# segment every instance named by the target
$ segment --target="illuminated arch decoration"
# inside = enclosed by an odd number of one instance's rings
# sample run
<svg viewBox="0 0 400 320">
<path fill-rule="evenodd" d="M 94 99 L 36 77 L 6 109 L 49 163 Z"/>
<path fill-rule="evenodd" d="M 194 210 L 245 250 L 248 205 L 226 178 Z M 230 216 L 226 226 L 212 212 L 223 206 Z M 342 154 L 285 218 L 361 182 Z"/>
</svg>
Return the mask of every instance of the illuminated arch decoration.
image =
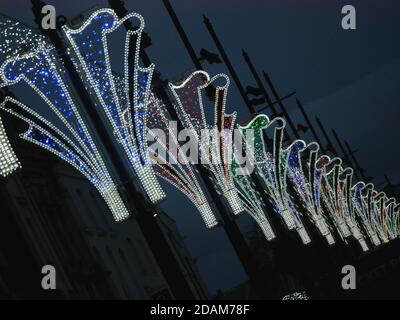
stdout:
<svg viewBox="0 0 400 320">
<path fill-rule="evenodd" d="M 14 99 L 6 98 L 3 104 L 11 101 L 33 116 L 35 121 L 21 117 L 29 123 L 30 128 L 22 137 L 52 152 L 71 164 L 87 177 L 99 191 L 104 198 L 116 221 L 121 221 L 128 217 L 129 213 L 122 200 L 93 139 L 67 88 L 65 81 L 65 70 L 56 63 L 57 59 L 52 52 L 53 48 L 44 42 L 38 42 L 37 47 L 8 59 L 3 63 L 0 70 L 1 86 L 12 85 L 20 81 L 24 81 L 41 97 L 52 112 L 62 123 L 63 129 L 56 128 L 31 109 Z M 35 123 L 37 121 L 46 125 L 45 129 Z M 71 139 L 67 138 L 66 134 L 70 135 Z M 91 161 L 85 163 L 85 158 Z M 88 173 L 90 168 L 92 172 Z"/>
<path fill-rule="evenodd" d="M 16 21 L 4 16 L 0 15 L 0 61 L 3 62 L 9 57 L 14 57 L 20 54 L 21 50 L 25 50 L 31 47 L 36 46 L 38 42 L 44 40 L 43 36 L 31 29 Z M 0 117 L 0 175 L 4 177 L 9 176 L 18 169 L 21 168 L 21 164 L 18 159 L 9 141 Z"/>
<path fill-rule="evenodd" d="M 342 160 L 339 158 L 333 158 L 325 168 L 322 176 L 321 187 L 321 200 L 322 200 L 327 212 L 331 217 L 339 234 L 344 240 L 352 235 L 346 223 L 344 214 L 343 209 L 340 203 L 340 196 L 339 185 L 340 181 L 339 177 L 341 169 Z M 333 167 L 329 170 L 327 168 L 329 167 Z"/>
<path fill-rule="evenodd" d="M 18 169 L 22 167 L 10 143 L 4 128 L 1 118 L 0 119 L 0 174 L 2 177 L 6 177 L 10 175 Z"/>
<path fill-rule="evenodd" d="M 197 179 L 194 168 L 189 162 L 185 163 L 179 160 L 185 157 L 184 153 L 180 147 L 176 134 L 169 126 L 170 120 L 166 111 L 164 104 L 152 95 L 151 95 L 148 107 L 151 116 L 147 122 L 148 129 L 155 141 L 154 148 L 150 146 L 149 150 L 155 172 L 158 176 L 172 185 L 188 197 L 200 213 L 208 229 L 219 224 L 202 189 Z M 166 139 L 164 142 L 153 130 L 160 130 Z M 174 145 L 174 149 L 170 148 Z"/>
<path fill-rule="evenodd" d="M 303 209 L 310 221 L 313 222 L 323 237 L 325 237 L 329 245 L 333 245 L 335 241 L 327 224 L 320 205 L 320 195 L 322 172 L 323 166 L 327 164 L 327 159 L 323 158 L 317 159 L 319 148 L 318 144 L 314 142 L 307 145 L 303 140 L 295 140 L 289 150 L 287 175 L 295 191 L 300 197 Z M 308 159 L 303 158 L 307 151 L 309 154 Z M 307 166 L 304 171 L 303 166 Z"/>
<path fill-rule="evenodd" d="M 392 215 L 390 218 L 390 226 L 393 234 L 396 238 L 400 236 L 400 204 L 395 204 L 393 210 Z"/>
<path fill-rule="evenodd" d="M 245 126 L 238 126 L 243 136 L 246 137 L 250 129 L 253 135 L 254 147 L 254 161 L 257 171 L 265 185 L 271 204 L 275 212 L 281 216 L 289 230 L 295 229 L 305 245 L 312 241 L 311 240 L 301 220 L 301 215 L 288 195 L 287 190 L 287 164 L 290 151 L 294 144 L 285 149 L 282 148 L 283 131 L 285 127 L 285 121 L 281 118 L 276 118 L 271 121 L 266 115 L 259 115 L 254 118 Z M 276 125 L 274 132 L 273 152 L 271 153 L 266 150 L 263 131 L 273 125 Z"/>
<path fill-rule="evenodd" d="M 260 227 L 264 235 L 268 241 L 272 240 L 276 238 L 276 236 L 264 211 L 262 203 L 259 199 L 261 199 L 261 195 L 254 188 L 251 178 L 247 175 L 242 175 L 238 173 L 239 166 L 233 158 L 232 167 L 232 171 L 235 181 L 239 187 L 238 194 L 245 210 L 256 222 Z"/>
<path fill-rule="evenodd" d="M 382 193 L 378 193 L 375 189 L 371 188 L 367 190 L 367 203 L 369 215 L 371 216 L 371 220 L 373 221 L 373 225 L 382 243 L 387 243 L 390 241 L 389 240 L 385 234 L 385 233 L 380 222 L 380 211 L 379 204 L 380 198 L 383 198 L 384 194 Z"/>
<path fill-rule="evenodd" d="M 112 9 L 102 9 L 93 13 L 79 29 L 73 29 L 63 26 L 63 30 L 70 45 L 78 60 L 76 66 L 90 86 L 91 90 L 105 115 L 114 133 L 115 137 L 123 149 L 135 174 L 138 178 L 142 187 L 152 203 L 157 203 L 166 197 L 156 178 L 149 156 L 147 142 L 147 133 L 148 105 L 152 77 L 154 68 L 153 64 L 146 68 L 139 67 L 139 55 L 141 38 L 144 27 L 144 19 L 137 13 L 129 14 L 120 20 Z M 122 77 L 114 75 L 111 65 L 108 44 L 108 36 L 126 21 L 133 18 L 139 20 L 139 27 L 134 31 L 127 31 L 125 39 L 124 56 L 124 73 Z"/>
<path fill-rule="evenodd" d="M 281 155 L 283 131 L 286 122 L 281 118 L 276 118 L 272 121 L 265 115 L 259 115 L 254 118 L 245 126 L 238 126 L 244 138 L 248 134 L 248 130 L 252 130 L 254 142 L 254 159 L 256 167 L 266 186 L 268 194 L 272 200 L 271 203 L 273 205 L 274 209 L 283 219 L 289 229 L 293 229 L 297 226 L 291 212 L 287 208 L 284 193 L 286 182 L 282 170 L 286 167 L 281 165 Z M 277 124 L 274 134 L 274 149 L 272 154 L 266 151 L 265 143 L 263 133 L 264 130 L 273 124 Z"/>
<path fill-rule="evenodd" d="M 355 184 L 351 189 L 351 200 L 353 203 L 353 208 L 356 213 L 360 218 L 368 236 L 371 242 L 375 246 L 380 246 L 381 242 L 377 234 L 375 226 L 374 227 L 374 222 L 368 210 L 367 197 L 366 193 L 368 189 L 373 188 L 372 184 L 365 185 L 365 183 L 360 181 Z"/>
<path fill-rule="evenodd" d="M 1 62 L 4 62 L 4 58 L 13 57 L 20 55 L 22 51 L 31 49 L 37 46 L 41 42 L 45 41 L 45 37 L 37 31 L 28 26 L 26 26 L 21 23 L 6 16 L 0 15 L 0 56 Z"/>
<path fill-rule="evenodd" d="M 344 213 L 345 220 L 350 231 L 353 236 L 359 243 L 363 251 L 365 252 L 369 250 L 368 246 L 360 229 L 360 227 L 357 221 L 355 207 L 354 209 L 354 204 L 351 198 L 352 179 L 353 175 L 353 169 L 347 168 L 342 171 L 343 180 L 339 182 L 339 190 L 340 194 L 339 203 L 341 206 Z"/>
<path fill-rule="evenodd" d="M 192 131 L 193 137 L 199 146 L 199 151 L 202 163 L 212 174 L 216 181 L 216 183 L 235 215 L 243 211 L 243 207 L 238 196 L 233 179 L 231 169 L 231 158 L 228 158 L 229 154 L 229 150 L 232 150 L 232 138 L 236 117 L 236 113 L 229 115 L 225 114 L 225 106 L 227 93 L 229 85 L 229 78 L 223 74 L 219 74 L 211 78 L 205 71 L 196 71 L 187 78 L 182 84 L 178 85 L 169 84 L 172 93 L 177 102 L 174 106 L 184 127 Z M 217 85 L 215 89 L 214 118 L 207 123 L 204 109 L 203 94 L 207 88 L 211 88 L 212 84 L 220 80 L 224 81 L 224 85 Z"/>
<path fill-rule="evenodd" d="M 322 198 L 327 214 L 330 214 L 337 230 L 343 241 L 352 236 L 358 241 L 363 251 L 368 251 L 369 249 L 356 218 L 357 211 L 355 210 L 354 203 L 351 197 L 352 181 L 353 170 L 350 168 L 342 169 L 342 160 L 339 158 L 333 158 L 328 165 L 333 168 L 323 175 L 322 186 Z"/>
<path fill-rule="evenodd" d="M 374 202 L 375 206 L 374 207 L 376 211 L 376 220 L 379 231 L 380 229 L 380 234 L 384 242 L 387 242 L 394 239 L 395 235 L 391 232 L 390 223 L 389 221 L 394 209 L 395 202 L 395 198 L 388 198 L 384 192 L 379 192 L 381 193 L 375 194 Z"/>
<path fill-rule="evenodd" d="M 385 197 L 383 212 L 385 222 L 385 226 L 387 231 L 388 237 L 391 241 L 398 237 L 397 236 L 396 223 L 394 214 L 394 210 L 396 205 L 396 199 L 392 197 L 392 198 Z"/>
</svg>

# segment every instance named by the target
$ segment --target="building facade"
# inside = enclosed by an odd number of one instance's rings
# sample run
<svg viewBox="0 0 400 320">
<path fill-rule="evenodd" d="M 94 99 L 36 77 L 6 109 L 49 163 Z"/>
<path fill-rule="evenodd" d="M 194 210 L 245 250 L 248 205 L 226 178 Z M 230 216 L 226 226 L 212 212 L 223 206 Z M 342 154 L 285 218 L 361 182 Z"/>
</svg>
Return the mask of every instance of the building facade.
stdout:
<svg viewBox="0 0 400 320">
<path fill-rule="evenodd" d="M 92 185 L 78 172 L 67 164 L 35 146 L 18 138 L 18 134 L 25 129 L 23 124 L 3 113 L 2 118 L 12 145 L 22 165 L 22 169 L 8 177 L 0 179 L 0 217 L 0 298 L 111 299 L 165 299 L 174 298 L 162 272 L 162 266 L 158 265 L 136 221 L 134 211 L 127 221 L 116 223 L 103 200 Z M 153 216 L 161 226 L 190 287 L 195 298 L 202 299 L 207 297 L 207 292 L 195 265 L 195 261 L 189 254 L 173 220 L 161 212 Z M 42 275 L 41 270 L 44 265 L 54 265 L 56 272 L 57 290 L 43 290 L 41 284 Z"/>
</svg>

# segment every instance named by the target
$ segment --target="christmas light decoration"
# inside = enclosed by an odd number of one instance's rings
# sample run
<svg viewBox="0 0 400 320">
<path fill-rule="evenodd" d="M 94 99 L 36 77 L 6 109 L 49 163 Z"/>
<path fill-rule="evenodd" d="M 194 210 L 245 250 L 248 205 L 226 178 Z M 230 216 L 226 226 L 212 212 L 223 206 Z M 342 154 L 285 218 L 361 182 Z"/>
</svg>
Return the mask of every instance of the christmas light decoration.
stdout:
<svg viewBox="0 0 400 320">
<path fill-rule="evenodd" d="M 384 192 L 379 192 L 381 193 L 376 194 L 374 201 L 375 205 L 374 207 L 376 211 L 376 220 L 379 233 L 382 238 L 384 242 L 387 242 L 394 239 L 393 235 L 390 231 L 389 224 L 388 220 L 389 220 L 392 213 L 393 208 L 395 200 L 394 198 L 389 199 Z"/>
<path fill-rule="evenodd" d="M 383 243 L 388 243 L 390 240 L 387 233 L 386 229 L 385 222 L 383 219 L 384 210 L 385 194 L 384 192 L 379 192 L 375 190 L 372 190 L 371 195 L 371 204 L 370 202 L 371 208 L 371 213 L 374 217 L 375 227 L 380 238 Z"/>
<path fill-rule="evenodd" d="M 20 52 L 36 45 L 41 40 L 44 38 L 32 30 L 23 26 L 21 23 L 5 16 L 0 15 L 0 61 L 4 62 L 7 57 L 17 56 Z M 0 175 L 5 177 L 11 174 L 21 167 L 21 165 L 9 141 L 0 117 Z"/>
<path fill-rule="evenodd" d="M 246 210 L 261 228 L 267 240 L 275 239 L 275 234 L 265 213 L 265 205 L 259 192 L 254 185 L 254 175 L 246 174 L 235 156 L 237 151 L 253 151 L 245 155 L 255 166 L 255 176 L 260 179 L 275 213 L 279 215 L 290 230 L 296 230 L 305 245 L 312 241 L 303 223 L 310 221 L 331 246 L 336 243 L 333 234 L 335 228 L 344 242 L 351 236 L 358 241 L 363 251 L 369 250 L 364 237 L 369 238 L 375 247 L 395 239 L 400 236 L 400 204 L 382 192 L 377 192 L 372 185 L 360 181 L 353 184 L 353 169 L 343 167 L 342 159 L 319 155 L 319 144 L 296 140 L 284 147 L 283 140 L 286 121 L 279 117 L 271 120 L 265 115 L 257 115 L 247 125 L 238 127 L 242 135 L 240 149 L 233 143 L 236 113 L 225 114 L 229 77 L 219 74 L 211 78 L 205 71 L 196 71 L 179 84 L 169 84 L 173 98 L 173 105 L 184 127 L 190 134 L 191 143 L 197 146 L 202 165 L 210 172 L 212 181 L 235 215 Z M 218 222 L 197 178 L 196 163 L 187 154 L 186 144 L 179 139 L 180 135 L 170 127 L 171 123 L 166 107 L 150 90 L 155 65 L 140 67 L 139 60 L 144 20 L 139 14 L 131 13 L 120 20 L 112 9 L 96 10 L 77 30 L 65 25 L 62 29 L 67 40 L 68 54 L 109 126 L 110 131 L 120 146 L 140 184 L 153 204 L 166 197 L 158 182 L 157 176 L 180 190 L 194 204 L 208 229 L 216 226 Z M 78 107 L 67 81 L 68 77 L 53 48 L 42 35 L 11 19 L 0 16 L 0 57 L 1 61 L 0 74 L 0 87 L 12 85 L 22 81 L 32 88 L 45 103 L 52 115 L 57 117 L 57 125 L 41 113 L 13 98 L 7 96 L 0 105 L 0 109 L 27 123 L 29 127 L 20 137 L 47 150 L 77 169 L 95 186 L 106 202 L 117 222 L 126 219 L 129 214 L 106 165 L 88 125 Z M 110 45 L 111 39 L 117 30 L 129 19 L 136 19 L 137 29 L 125 31 L 123 47 L 124 51 L 119 60 L 123 62 L 123 74 L 119 75 L 112 67 Z M 0 175 L 6 177 L 21 166 L 10 144 L 0 118 Z M 299 292 L 285 296 L 283 300 L 308 298 L 305 292 Z M 274 131 L 272 143 L 266 136 L 266 129 Z M 205 94 L 214 96 L 209 107 Z M 147 137 L 152 137 L 155 143 L 149 147 Z M 214 115 L 209 117 L 207 106 Z"/>
<path fill-rule="evenodd" d="M 395 200 L 395 198 L 390 198 L 386 197 L 385 200 L 383 214 L 384 214 L 385 226 L 387 231 L 388 237 L 390 240 L 394 240 L 397 236 L 397 231 L 395 226 L 396 224 L 395 220 L 393 220 L 397 218 L 394 215 L 394 209 L 396 205 Z"/>
<path fill-rule="evenodd" d="M 155 140 L 154 148 L 150 147 L 149 150 L 153 163 L 156 174 L 185 194 L 196 207 L 208 228 L 216 226 L 218 222 L 209 204 L 197 179 L 194 168 L 189 162 L 179 161 L 186 157 L 178 141 L 176 130 L 170 126 L 171 122 L 166 111 L 165 105 L 153 95 L 151 95 L 148 106 L 148 110 L 151 115 L 147 122 L 148 129 L 150 134 Z M 162 137 L 158 136 L 156 132 L 162 132 Z"/>
<path fill-rule="evenodd" d="M 0 108 L 13 115 L 29 124 L 29 128 L 25 133 L 21 134 L 21 138 L 25 140 L 33 143 L 51 152 L 74 167 L 84 175 L 97 189 L 109 207 L 116 221 L 120 221 L 126 218 L 129 214 L 115 186 L 110 177 L 106 174 L 91 161 L 83 151 L 78 147 L 60 131 L 49 122 L 29 108 L 12 98 L 5 100 L 5 103 L 9 102 L 20 107 L 38 120 L 42 122 L 47 129 L 45 129 L 33 121 L 10 109 L 6 108 L 4 102 Z M 53 133 L 49 133 L 50 129 Z"/>
<path fill-rule="evenodd" d="M 341 165 L 342 161 L 338 158 L 333 158 L 330 164 L 333 168 L 324 174 L 323 183 L 323 199 L 326 207 L 332 218 L 339 233 L 343 239 L 353 236 L 360 244 L 363 251 L 369 250 L 357 221 L 356 215 L 360 216 L 366 228 L 368 234 L 374 244 L 378 245 L 379 241 L 374 234 L 374 228 L 371 227 L 371 221 L 366 217 L 371 216 L 367 212 L 366 208 L 360 193 L 362 185 L 358 186 L 358 195 L 354 192 L 357 192 L 352 184 L 353 169 L 349 168 L 343 169 Z M 359 201 L 356 197 L 355 196 L 359 197 Z"/>
<path fill-rule="evenodd" d="M 373 186 L 367 190 L 367 199 L 368 212 L 371 217 L 372 222 L 373 220 L 373 225 L 382 243 L 387 243 L 390 241 L 389 240 L 385 234 L 385 233 L 380 222 L 380 218 L 379 216 L 381 211 L 380 208 L 380 198 L 383 198 L 384 194 L 382 193 L 378 193 L 375 189 L 374 191 Z"/>
<path fill-rule="evenodd" d="M 263 206 L 259 199 L 261 198 L 260 194 L 255 190 L 250 177 L 246 175 L 241 175 L 237 173 L 239 167 L 235 161 L 232 165 L 232 170 L 234 177 L 235 181 L 241 189 L 238 190 L 238 194 L 246 211 L 256 222 L 260 227 L 263 233 L 267 240 L 272 240 L 276 238 L 276 236 L 273 230 L 267 217 L 264 212 Z"/>
<path fill-rule="evenodd" d="M 296 229 L 304 244 L 309 244 L 311 240 L 308 235 L 301 220 L 301 216 L 288 196 L 286 187 L 287 169 L 287 163 L 289 154 L 291 149 L 294 145 L 285 150 L 282 147 L 283 131 L 285 127 L 285 121 L 281 118 L 276 118 L 272 121 L 265 115 L 259 115 L 254 118 L 245 126 L 239 126 L 239 129 L 245 138 L 249 133 L 253 134 L 254 157 L 254 161 L 257 170 L 264 183 L 272 205 L 274 209 L 283 219 L 289 229 Z M 276 123 L 274 133 L 273 152 L 268 152 L 266 148 L 263 131 L 271 126 Z"/>
<path fill-rule="evenodd" d="M 16 170 L 22 167 L 9 141 L 4 128 L 0 117 L 0 175 L 5 177 L 11 174 Z"/>
<path fill-rule="evenodd" d="M 146 68 L 139 67 L 139 57 L 141 37 L 144 26 L 144 19 L 138 14 L 133 12 L 120 20 L 112 9 L 102 9 L 95 11 L 79 29 L 72 29 L 67 26 L 63 26 L 63 31 L 73 52 L 78 60 L 77 67 L 86 80 L 90 84 L 90 88 L 113 130 L 116 139 L 120 144 L 142 186 L 152 203 L 156 203 L 163 199 L 165 195 L 158 182 L 152 167 L 148 151 L 147 138 L 148 101 L 149 101 L 151 81 L 154 68 L 153 64 Z M 126 32 L 124 48 L 124 74 L 121 80 L 113 72 L 108 42 L 111 35 L 116 30 L 126 21 L 135 17 L 139 22 L 139 27 L 135 30 Z"/>
<path fill-rule="evenodd" d="M 282 171 L 283 166 L 281 164 L 282 135 L 285 125 L 285 121 L 281 118 L 276 118 L 272 121 L 265 115 L 259 115 L 254 118 L 245 126 L 239 126 L 239 129 L 245 139 L 249 131 L 253 134 L 254 146 L 254 159 L 256 167 L 264 181 L 273 206 L 275 211 L 281 215 L 289 229 L 294 229 L 296 225 L 294 218 L 287 208 L 284 193 L 284 189 L 286 184 L 285 175 Z M 276 123 L 278 123 L 274 133 L 274 148 L 273 153 L 267 152 L 263 134 L 263 130 Z"/>
<path fill-rule="evenodd" d="M 38 42 L 36 46 L 10 57 L 0 67 L 1 86 L 7 86 L 23 81 L 33 89 L 63 124 L 62 129 L 57 128 L 44 118 L 25 105 L 7 96 L 2 105 L 5 110 L 5 103 L 11 102 L 18 106 L 25 112 L 31 115 L 35 120 L 27 118 L 19 113 L 12 113 L 30 124 L 30 128 L 22 137 L 52 152 L 75 167 L 91 181 L 105 199 L 116 221 L 120 221 L 128 217 L 129 213 L 121 198 L 93 139 L 67 88 L 65 71 L 61 65 L 57 64 L 57 59 L 53 53 L 53 48 L 45 42 Z M 36 122 L 43 123 L 45 127 L 40 126 Z M 67 138 L 66 134 L 71 135 L 71 139 Z"/>
<path fill-rule="evenodd" d="M 237 193 L 230 168 L 231 162 L 230 150 L 232 150 L 233 133 L 236 117 L 236 113 L 229 115 L 225 114 L 225 109 L 226 97 L 229 85 L 229 78 L 223 74 L 219 74 L 210 79 L 209 75 L 203 71 L 196 71 L 185 80 L 182 84 L 178 85 L 169 84 L 171 90 L 177 102 L 175 108 L 181 121 L 185 128 L 192 130 L 193 134 L 193 140 L 199 147 L 202 164 L 207 167 L 215 179 L 217 184 L 232 210 L 235 215 L 243 211 L 243 207 Z M 205 90 L 221 79 L 224 83 L 221 85 L 217 85 L 215 89 L 214 118 L 207 122 L 204 110 L 204 102 L 203 95 Z"/>
<path fill-rule="evenodd" d="M 340 194 L 339 190 L 340 186 L 339 176 L 341 169 L 342 160 L 339 158 L 333 158 L 325 168 L 322 176 L 321 187 L 321 198 L 323 202 L 327 212 L 331 217 L 333 221 L 338 232 L 343 239 L 350 237 L 351 233 L 347 225 L 342 207 L 339 200 Z M 327 170 L 327 167 L 332 167 L 332 170 Z"/>
<path fill-rule="evenodd" d="M 239 188 L 238 190 L 238 194 L 242 202 L 242 204 L 245 210 L 256 222 L 260 227 L 263 233 L 267 240 L 272 240 L 276 238 L 275 234 L 265 213 L 263 205 L 261 200 L 262 198 L 258 191 L 255 188 L 251 177 L 248 172 L 240 172 L 241 169 L 235 158 L 238 152 L 241 152 L 246 149 L 246 145 L 244 149 L 242 144 L 239 146 L 243 149 L 241 150 L 234 149 L 234 155 L 231 168 L 234 179 Z"/>
<path fill-rule="evenodd" d="M 396 238 L 400 236 L 400 204 L 396 204 L 393 209 L 393 211 L 391 219 L 391 225 L 392 231 Z"/>
<path fill-rule="evenodd" d="M 10 18 L 2 15 L 0 15 L 0 58 L 3 63 L 3 58 L 11 57 L 15 57 L 26 51 L 36 47 L 40 43 L 41 43 L 46 39 L 41 34 L 34 30 L 30 28 L 25 26 L 21 23 Z"/>
<path fill-rule="evenodd" d="M 308 217 L 314 224 L 330 245 L 335 243 L 334 239 L 329 229 L 324 216 L 320 207 L 320 191 L 321 187 L 322 167 L 327 163 L 321 158 L 317 163 L 317 158 L 319 147 L 317 143 L 310 143 L 308 146 L 303 140 L 297 140 L 292 143 L 288 157 L 288 177 L 291 182 L 294 189 L 300 197 L 302 205 Z M 302 159 L 308 150 L 309 156 L 307 159 Z M 307 166 L 304 171 L 303 166 Z"/>
<path fill-rule="evenodd" d="M 283 300 L 309 300 L 309 298 L 306 292 L 302 291 L 304 292 L 296 292 L 286 295 L 281 299 Z"/>
<path fill-rule="evenodd" d="M 347 168 L 342 171 L 342 176 L 344 176 L 343 180 L 339 182 L 339 190 L 340 194 L 339 203 L 341 206 L 344 213 L 345 220 L 349 228 L 351 233 L 355 239 L 359 242 L 361 247 L 364 252 L 369 250 L 367 244 L 361 231 L 357 221 L 355 207 L 354 209 L 354 204 L 351 198 L 352 179 L 353 173 L 353 169 Z"/>
<path fill-rule="evenodd" d="M 368 211 L 367 196 L 363 194 L 369 189 L 373 187 L 372 184 L 365 185 L 365 182 L 358 182 L 351 188 L 351 198 L 353 203 L 353 207 L 356 213 L 360 218 L 370 240 L 375 246 L 380 246 L 381 242 L 377 234 L 374 224 L 373 218 Z"/>
</svg>

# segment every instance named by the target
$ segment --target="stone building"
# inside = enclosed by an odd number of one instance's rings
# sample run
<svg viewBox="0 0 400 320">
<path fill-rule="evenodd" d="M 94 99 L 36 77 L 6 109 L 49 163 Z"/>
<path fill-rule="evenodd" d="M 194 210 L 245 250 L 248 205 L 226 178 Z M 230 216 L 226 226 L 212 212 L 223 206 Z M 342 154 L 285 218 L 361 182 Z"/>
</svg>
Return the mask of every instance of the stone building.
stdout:
<svg viewBox="0 0 400 320">
<path fill-rule="evenodd" d="M 174 297 L 162 273 L 163 266 L 158 265 L 136 221 L 133 213 L 129 219 L 121 223 L 115 223 L 105 203 L 96 190 L 81 174 L 67 164 L 38 147 L 17 137 L 25 129 L 24 125 L 8 114 L 2 113 L 1 117 L 14 150 L 22 165 L 21 169 L 6 178 L 0 178 L 0 298 L 115 299 L 166 299 Z M 158 220 L 180 266 L 194 297 L 199 299 L 207 297 L 207 292 L 195 265 L 195 260 L 191 257 L 173 220 L 163 211 L 153 217 Z M 45 265 L 53 265 L 56 270 L 57 290 L 43 290 L 41 286 L 42 275 L 41 268 Z"/>
</svg>

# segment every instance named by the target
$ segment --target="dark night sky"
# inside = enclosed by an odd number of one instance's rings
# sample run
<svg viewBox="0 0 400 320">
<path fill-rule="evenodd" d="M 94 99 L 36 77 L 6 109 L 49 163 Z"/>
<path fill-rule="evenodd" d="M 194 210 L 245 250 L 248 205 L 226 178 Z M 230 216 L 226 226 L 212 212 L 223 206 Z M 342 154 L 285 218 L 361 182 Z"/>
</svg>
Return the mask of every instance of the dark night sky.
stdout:
<svg viewBox="0 0 400 320">
<path fill-rule="evenodd" d="M 244 85 L 255 85 L 241 55 L 241 48 L 245 48 L 256 66 L 269 72 L 281 95 L 296 91 L 311 115 L 318 115 L 328 128 L 334 127 L 340 136 L 358 150 L 357 155 L 361 164 L 379 185 L 385 173 L 397 184 L 400 180 L 400 172 L 397 166 L 400 160 L 400 152 L 398 146 L 398 101 L 400 66 L 400 45 L 397 38 L 400 27 L 400 2 L 396 0 L 354 0 L 350 1 L 292 0 L 207 0 L 199 1 L 171 0 L 173 6 L 197 52 L 203 47 L 216 52 L 214 45 L 202 21 L 202 14 L 206 14 L 212 22 Z M 219 288 L 226 289 L 244 280 L 244 273 L 221 229 L 206 231 L 199 217 L 186 200 L 175 191 L 168 189 L 169 199 L 162 206 L 177 222 L 193 255 L 197 257 L 200 270 L 211 292 L 215 292 Z M 164 78 L 172 78 L 185 71 L 194 68 L 163 5 L 161 0 L 126 0 L 128 11 L 136 11 L 144 16 L 146 23 L 145 31 L 151 36 L 153 44 L 147 51 Z M 89 0 L 69 1 L 47 1 L 56 7 L 57 13 L 71 18 L 96 4 L 99 8 L 107 5 L 107 1 Z M 1 1 L 0 11 L 33 26 L 33 18 L 28 0 Z M 357 10 L 357 31 L 344 31 L 341 27 L 341 7 L 346 4 L 353 4 Z M 248 114 L 236 89 L 232 83 L 228 104 L 228 111 L 239 110 L 239 120 L 246 120 Z M 297 122 L 302 120 L 296 109 L 294 100 L 288 100 L 287 107 Z M 209 74 L 227 71 L 224 65 L 204 65 Z M 245 218 L 239 218 L 245 232 L 249 221 Z M 312 137 L 307 134 L 304 139 L 310 142 Z"/>
</svg>

